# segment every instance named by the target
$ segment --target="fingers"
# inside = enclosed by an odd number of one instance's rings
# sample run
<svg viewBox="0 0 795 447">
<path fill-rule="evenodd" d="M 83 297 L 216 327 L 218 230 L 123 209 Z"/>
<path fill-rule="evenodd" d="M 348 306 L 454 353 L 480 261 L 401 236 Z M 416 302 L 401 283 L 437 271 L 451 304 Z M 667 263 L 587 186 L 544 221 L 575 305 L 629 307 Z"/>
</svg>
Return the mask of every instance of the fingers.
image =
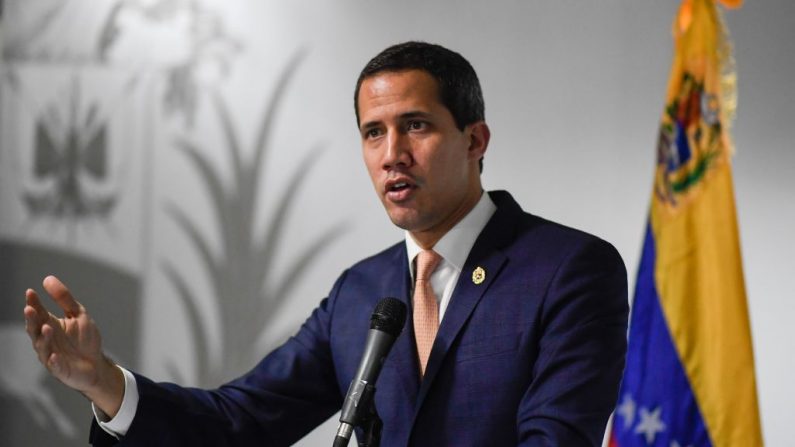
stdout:
<svg viewBox="0 0 795 447">
<path fill-rule="evenodd" d="M 52 351 L 52 344 L 53 328 L 49 325 L 43 325 L 41 331 L 41 335 L 33 340 L 33 346 L 38 356 L 40 362 L 46 366 L 48 366 L 48 361 Z"/>
<path fill-rule="evenodd" d="M 74 299 L 67 287 L 57 278 L 54 276 L 47 276 L 43 281 L 43 286 L 53 299 L 62 309 L 67 317 L 75 317 L 83 311 L 82 305 Z"/>
<path fill-rule="evenodd" d="M 32 289 L 25 290 L 25 319 L 38 324 L 38 327 L 47 322 L 50 315 L 46 307 L 42 304 L 38 294 Z"/>
<path fill-rule="evenodd" d="M 62 366 L 61 357 L 54 345 L 53 327 L 46 323 L 42 328 L 41 335 L 34 343 L 34 350 L 35 350 L 39 360 L 46 368 L 58 378 L 60 378 L 60 374 L 62 371 Z"/>
<path fill-rule="evenodd" d="M 62 363 L 60 357 L 57 353 L 53 352 L 49 357 L 46 363 L 44 363 L 47 368 L 54 374 L 58 377 L 58 374 L 62 372 Z"/>
<path fill-rule="evenodd" d="M 26 305 L 23 311 L 25 318 L 25 323 L 26 331 L 30 338 L 34 349 L 41 363 L 47 366 L 49 357 L 52 352 L 52 342 L 54 331 L 53 324 L 57 324 L 54 318 L 43 305 L 37 293 L 33 289 L 28 289 L 25 294 L 26 298 Z"/>
<path fill-rule="evenodd" d="M 41 331 L 41 326 L 49 320 L 49 313 L 46 308 L 42 305 L 37 293 L 31 289 L 26 290 L 26 305 L 23 311 L 26 322 L 26 329 L 31 337 L 38 336 Z"/>
<path fill-rule="evenodd" d="M 38 294 L 32 288 L 25 291 L 26 304 L 23 310 L 25 321 L 26 331 L 30 338 L 35 352 L 40 362 L 57 378 L 61 378 L 65 369 L 65 365 L 63 361 L 63 353 L 68 351 L 64 343 L 61 321 L 54 316 L 44 307 Z M 74 300 L 66 287 L 55 277 L 47 277 L 44 281 L 44 286 L 67 315 L 77 316 L 83 310 L 82 306 Z"/>
</svg>

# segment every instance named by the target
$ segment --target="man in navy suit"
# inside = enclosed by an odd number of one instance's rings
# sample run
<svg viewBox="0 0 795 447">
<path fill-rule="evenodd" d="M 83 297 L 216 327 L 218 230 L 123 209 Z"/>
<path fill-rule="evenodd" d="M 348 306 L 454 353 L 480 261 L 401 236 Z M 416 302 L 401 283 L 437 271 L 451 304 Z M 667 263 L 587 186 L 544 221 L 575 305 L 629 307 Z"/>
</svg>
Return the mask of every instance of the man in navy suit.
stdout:
<svg viewBox="0 0 795 447">
<path fill-rule="evenodd" d="M 116 366 L 102 354 L 99 333 L 87 313 L 56 277 L 45 278 L 44 287 L 66 313 L 61 320 L 48 313 L 33 290 L 26 291 L 26 326 L 42 363 L 63 383 L 82 392 L 92 401 L 98 421 L 91 427 L 94 445 L 290 445 L 338 410 L 361 357 L 373 307 L 385 295 L 403 299 L 411 310 L 407 325 L 384 363 L 374 404 L 384 424 L 382 446 L 599 446 L 607 420 L 615 403 L 626 350 L 627 305 L 626 272 L 617 251 L 604 240 L 525 213 L 507 192 L 484 193 L 479 176 L 490 136 L 477 75 L 461 55 L 436 45 L 410 41 L 386 49 L 369 62 L 360 75 L 355 91 L 355 106 L 365 162 L 376 191 L 393 223 L 406 231 L 405 240 L 347 269 L 296 335 L 266 357 L 246 375 L 215 390 L 190 389 L 152 381 Z"/>
</svg>

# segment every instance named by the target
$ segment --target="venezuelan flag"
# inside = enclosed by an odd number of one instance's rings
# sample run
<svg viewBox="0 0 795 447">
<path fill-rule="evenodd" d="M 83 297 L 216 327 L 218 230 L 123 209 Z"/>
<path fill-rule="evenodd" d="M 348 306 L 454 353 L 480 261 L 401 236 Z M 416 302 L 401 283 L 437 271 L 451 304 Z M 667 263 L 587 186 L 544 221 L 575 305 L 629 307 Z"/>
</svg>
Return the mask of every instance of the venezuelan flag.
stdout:
<svg viewBox="0 0 795 447">
<path fill-rule="evenodd" d="M 631 319 L 627 363 L 610 437 L 611 447 L 647 446 L 682 447 L 697 446 L 726 446 L 749 447 L 762 446 L 751 340 L 734 202 L 730 158 L 732 151 L 729 128 L 735 106 L 735 79 L 731 52 L 715 0 L 684 0 L 674 22 L 675 50 L 657 148 L 657 160 L 649 219 L 639 268 Z M 740 1 L 725 1 L 726 6 L 739 6 Z"/>
</svg>

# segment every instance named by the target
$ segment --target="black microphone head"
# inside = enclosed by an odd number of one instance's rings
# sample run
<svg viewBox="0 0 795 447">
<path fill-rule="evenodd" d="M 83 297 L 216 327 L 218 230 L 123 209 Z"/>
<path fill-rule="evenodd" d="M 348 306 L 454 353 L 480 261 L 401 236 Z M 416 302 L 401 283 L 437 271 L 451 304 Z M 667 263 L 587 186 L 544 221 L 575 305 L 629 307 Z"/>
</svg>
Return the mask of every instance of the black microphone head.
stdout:
<svg viewBox="0 0 795 447">
<path fill-rule="evenodd" d="M 405 303 L 396 298 L 390 297 L 386 297 L 379 301 L 375 308 L 371 317 L 371 321 L 370 328 L 379 330 L 384 332 L 396 338 L 400 333 L 405 324 L 407 311 Z"/>
</svg>

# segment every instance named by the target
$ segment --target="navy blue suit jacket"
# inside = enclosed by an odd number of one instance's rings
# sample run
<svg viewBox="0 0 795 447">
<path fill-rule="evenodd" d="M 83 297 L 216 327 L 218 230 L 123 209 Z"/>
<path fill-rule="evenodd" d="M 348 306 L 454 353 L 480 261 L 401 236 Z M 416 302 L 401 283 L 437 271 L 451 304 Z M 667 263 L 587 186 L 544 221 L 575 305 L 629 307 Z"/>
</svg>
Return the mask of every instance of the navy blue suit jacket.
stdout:
<svg viewBox="0 0 795 447">
<path fill-rule="evenodd" d="M 626 352 L 627 307 L 626 270 L 616 250 L 603 240 L 523 212 L 507 192 L 491 192 L 498 209 L 477 240 L 467 260 L 433 346 L 425 377 L 420 381 L 411 317 L 385 362 L 377 384 L 376 408 L 384 423 L 382 446 L 600 446 L 607 419 L 615 404 Z M 215 390 L 201 390 L 156 383 L 137 375 L 140 399 L 135 419 L 121 445 L 251 445 L 274 446 L 292 444 L 340 409 L 343 397 L 359 363 L 374 306 L 384 296 L 398 297 L 410 307 L 411 284 L 405 244 L 401 242 L 343 272 L 330 292 L 296 334 L 244 376 Z M 94 424 L 91 442 L 100 445 L 116 442 Z M 476 285 L 470 276 L 477 266 L 486 271 L 484 282 Z"/>
</svg>

